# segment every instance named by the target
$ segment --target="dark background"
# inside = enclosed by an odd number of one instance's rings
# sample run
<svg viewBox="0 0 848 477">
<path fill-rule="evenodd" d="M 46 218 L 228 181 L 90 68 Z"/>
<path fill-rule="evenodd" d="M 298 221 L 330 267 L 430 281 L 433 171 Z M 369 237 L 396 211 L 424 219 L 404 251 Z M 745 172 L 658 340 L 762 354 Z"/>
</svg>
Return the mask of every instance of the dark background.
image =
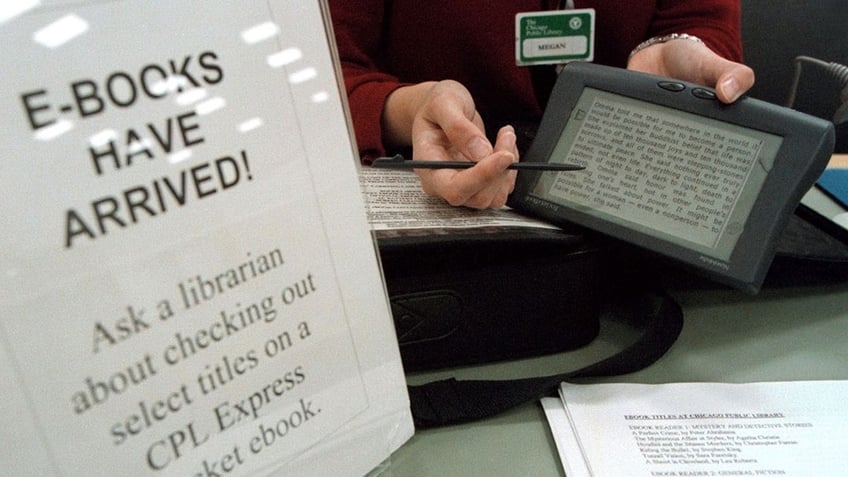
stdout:
<svg viewBox="0 0 848 477">
<path fill-rule="evenodd" d="M 750 92 L 751 96 L 788 107 L 796 66 L 794 58 L 802 54 L 826 61 L 848 65 L 848 0 L 742 0 L 742 27 L 745 62 L 756 71 L 756 83 Z M 793 108 L 831 120 L 840 104 L 838 82 L 822 68 L 803 63 Z M 842 134 L 848 132 L 843 127 Z"/>
</svg>

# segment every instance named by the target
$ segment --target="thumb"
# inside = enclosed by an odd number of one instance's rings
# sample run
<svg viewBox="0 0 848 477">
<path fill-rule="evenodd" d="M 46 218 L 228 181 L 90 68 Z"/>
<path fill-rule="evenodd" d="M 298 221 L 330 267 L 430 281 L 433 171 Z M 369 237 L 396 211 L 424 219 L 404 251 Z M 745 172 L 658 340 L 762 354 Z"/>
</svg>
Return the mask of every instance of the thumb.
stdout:
<svg viewBox="0 0 848 477">
<path fill-rule="evenodd" d="M 456 109 L 439 119 L 442 129 L 449 143 L 459 151 L 464 156 L 470 160 L 476 162 L 492 154 L 494 148 L 483 132 L 484 131 L 482 121 L 474 109 L 472 113 L 472 119 L 469 119 L 460 109 Z"/>
<path fill-rule="evenodd" d="M 708 84 L 714 84 L 717 95 L 720 101 L 728 104 L 734 102 L 753 86 L 754 80 L 754 73 L 751 67 L 716 56 L 709 60 L 705 64 L 705 77 Z"/>
<path fill-rule="evenodd" d="M 473 161 L 476 162 L 492 154 L 493 148 L 489 141 L 483 136 L 478 133 L 474 135 L 465 142 L 465 148 L 460 148 L 463 154 Z"/>
</svg>

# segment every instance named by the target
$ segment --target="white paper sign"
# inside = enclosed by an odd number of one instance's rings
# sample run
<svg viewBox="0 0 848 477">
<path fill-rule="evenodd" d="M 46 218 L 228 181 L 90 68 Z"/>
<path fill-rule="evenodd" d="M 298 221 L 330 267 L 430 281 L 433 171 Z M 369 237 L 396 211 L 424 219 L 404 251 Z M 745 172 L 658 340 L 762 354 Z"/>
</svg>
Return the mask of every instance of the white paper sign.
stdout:
<svg viewBox="0 0 848 477">
<path fill-rule="evenodd" d="M 297 473 L 317 472 L 323 467 L 302 462 L 303 452 L 326 448 L 349 432 L 388 418 L 394 433 L 372 444 L 348 469 L 372 467 L 412 434 L 403 377 L 373 245 L 368 234 L 348 130 L 319 4 L 293 1 L 178 1 L 172 2 L 116 1 L 37 4 L 0 16 L 3 127 L 0 131 L 0 180 L 3 236 L 0 275 L 3 412 L 2 463 L 9 475 L 246 475 L 278 468 L 302 456 Z"/>
</svg>

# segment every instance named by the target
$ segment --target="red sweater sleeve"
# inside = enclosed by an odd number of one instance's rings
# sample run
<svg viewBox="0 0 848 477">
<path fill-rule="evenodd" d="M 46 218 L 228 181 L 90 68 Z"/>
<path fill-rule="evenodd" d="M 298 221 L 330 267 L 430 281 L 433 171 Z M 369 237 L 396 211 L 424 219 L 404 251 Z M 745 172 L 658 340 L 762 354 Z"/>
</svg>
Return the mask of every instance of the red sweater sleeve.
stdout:
<svg viewBox="0 0 848 477">
<path fill-rule="evenodd" d="M 381 70 L 377 63 L 382 42 L 385 2 L 381 0 L 334 0 L 329 2 L 331 17 L 358 148 L 365 161 L 386 154 L 382 145 L 381 122 L 382 112 L 386 97 L 395 89 L 402 85 L 398 78 Z"/>
<path fill-rule="evenodd" d="M 741 6 L 739 0 L 657 0 L 657 11 L 651 26 L 648 37 L 659 36 L 672 33 L 685 33 L 697 36 L 710 48 L 716 53 L 725 58 L 738 62 L 742 62 L 741 21 Z"/>
</svg>

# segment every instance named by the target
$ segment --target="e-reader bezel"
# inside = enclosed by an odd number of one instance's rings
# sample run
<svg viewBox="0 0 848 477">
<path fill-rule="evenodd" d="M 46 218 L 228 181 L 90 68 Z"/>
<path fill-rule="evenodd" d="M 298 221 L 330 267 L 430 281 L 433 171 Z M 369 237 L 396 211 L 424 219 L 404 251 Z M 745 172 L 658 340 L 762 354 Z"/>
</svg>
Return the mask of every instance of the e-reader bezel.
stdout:
<svg viewBox="0 0 848 477">
<path fill-rule="evenodd" d="M 803 196 L 822 172 L 832 153 L 834 140 L 833 125 L 828 121 L 745 96 L 729 106 L 718 101 L 713 90 L 696 84 L 616 68 L 581 62 L 566 65 L 557 80 L 533 142 L 521 161 L 548 162 L 563 133 L 580 96 L 586 87 L 641 101 L 647 106 L 658 105 L 737 126 L 779 136 L 782 140 L 770 170 L 767 174 L 729 259 L 722 260 L 669 241 L 534 195 L 532 191 L 541 176 L 550 172 L 521 171 L 508 204 L 516 210 L 565 226 L 578 225 L 625 241 L 679 261 L 718 281 L 734 287 L 752 292 L 758 291 L 774 256 L 778 237 Z M 564 174 L 581 174 L 577 171 Z"/>
</svg>

